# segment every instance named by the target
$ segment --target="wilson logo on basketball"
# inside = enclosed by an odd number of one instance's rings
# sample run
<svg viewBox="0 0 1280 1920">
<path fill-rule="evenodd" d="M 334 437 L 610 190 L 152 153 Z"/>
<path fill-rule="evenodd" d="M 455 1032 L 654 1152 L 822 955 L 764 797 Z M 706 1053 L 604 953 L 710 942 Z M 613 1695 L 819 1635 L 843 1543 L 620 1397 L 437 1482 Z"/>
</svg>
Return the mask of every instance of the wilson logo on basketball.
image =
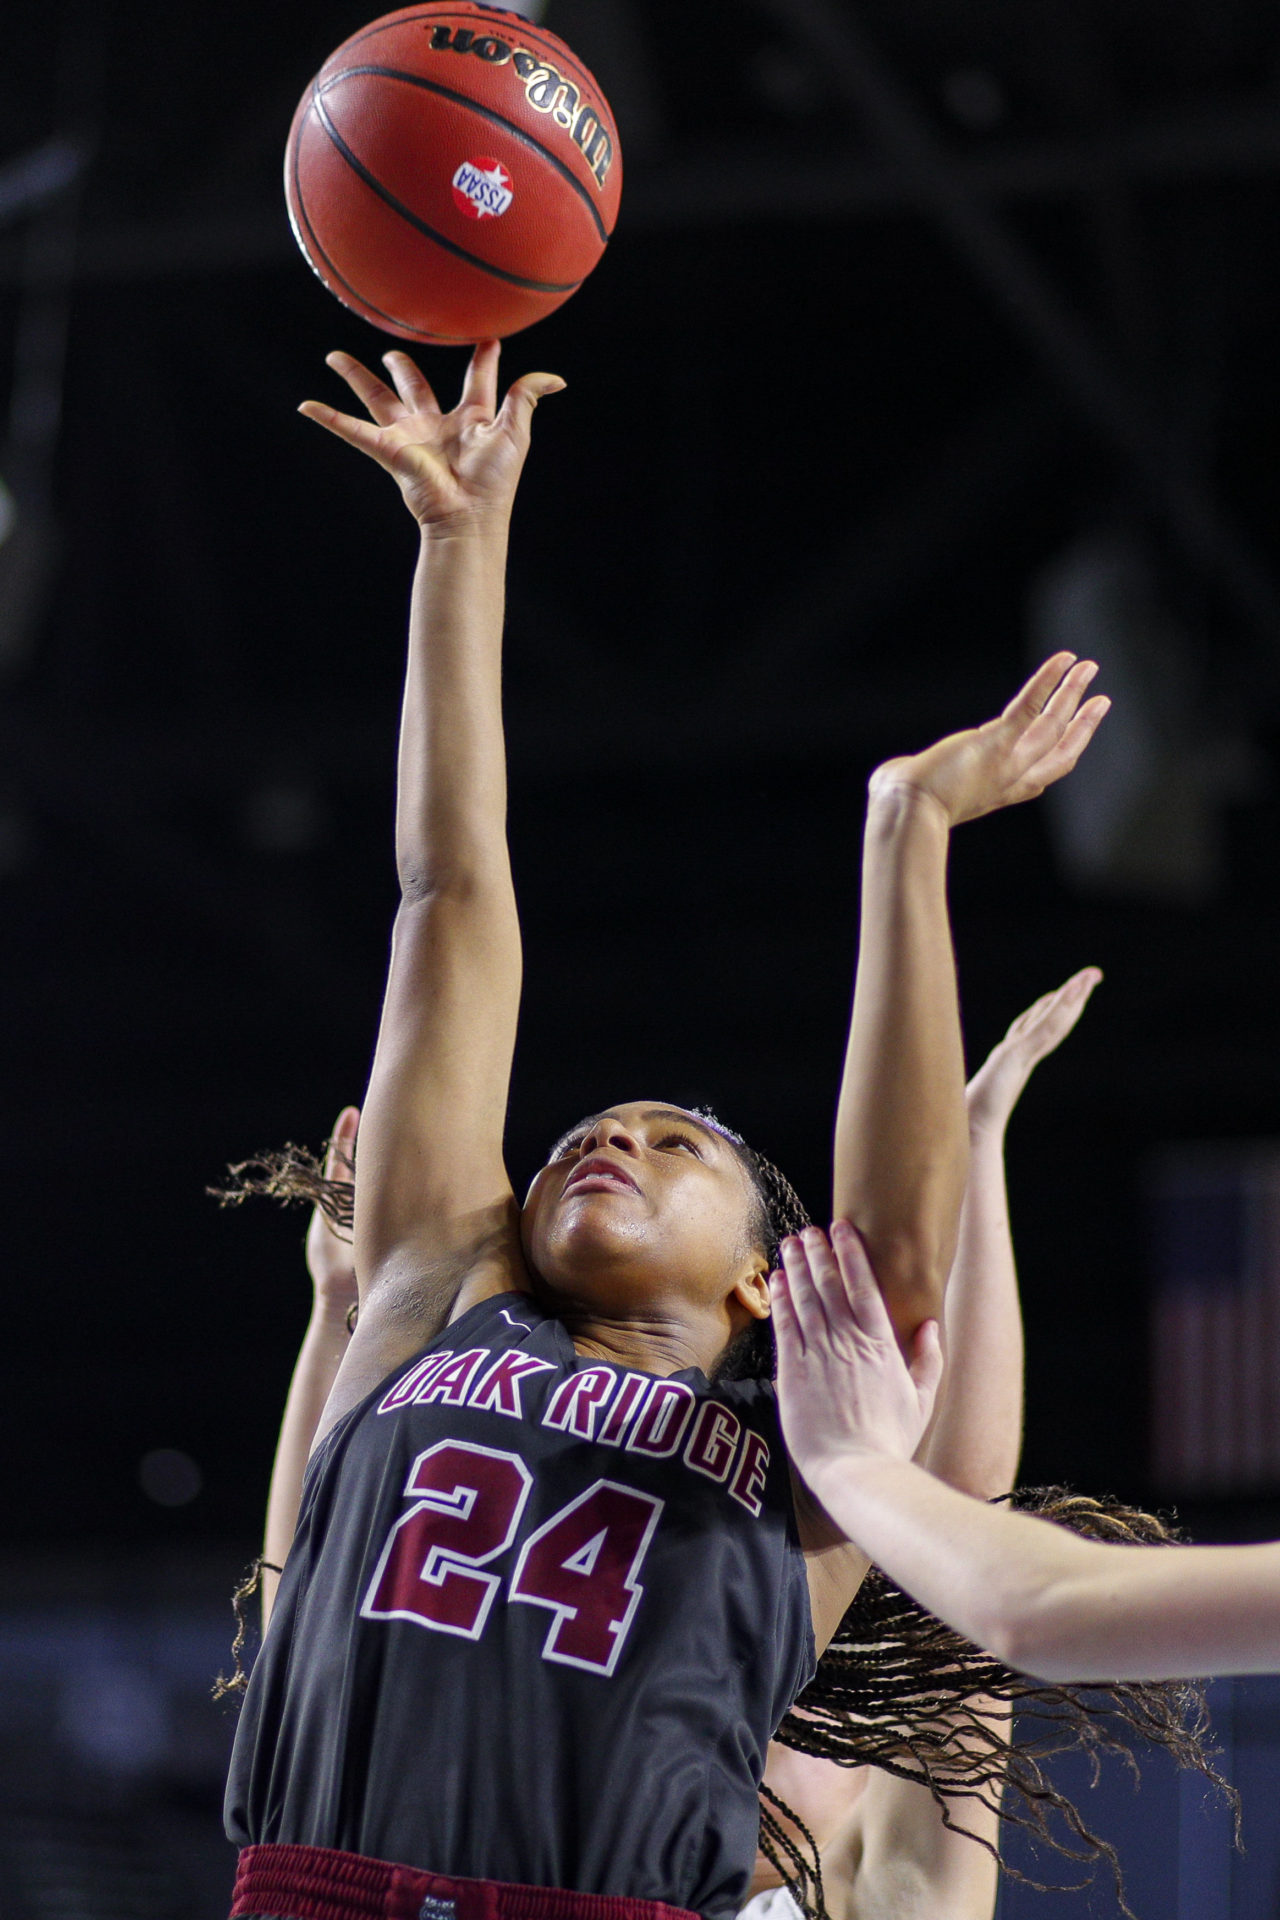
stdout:
<svg viewBox="0 0 1280 1920">
<path fill-rule="evenodd" d="M 514 197 L 511 176 L 497 159 L 483 157 L 461 163 L 451 180 L 454 198 L 460 210 L 468 217 L 476 220 L 504 215 L 512 204 Z"/>
<path fill-rule="evenodd" d="M 615 156 L 614 138 L 602 115 L 602 107 L 592 106 L 582 95 L 580 88 L 539 54 L 494 35 L 478 35 L 468 28 L 437 25 L 430 27 L 429 44 L 431 51 L 473 56 L 494 68 L 512 65 L 522 84 L 528 105 L 538 114 L 550 116 L 571 138 L 581 152 L 599 187 L 604 187 Z"/>
</svg>

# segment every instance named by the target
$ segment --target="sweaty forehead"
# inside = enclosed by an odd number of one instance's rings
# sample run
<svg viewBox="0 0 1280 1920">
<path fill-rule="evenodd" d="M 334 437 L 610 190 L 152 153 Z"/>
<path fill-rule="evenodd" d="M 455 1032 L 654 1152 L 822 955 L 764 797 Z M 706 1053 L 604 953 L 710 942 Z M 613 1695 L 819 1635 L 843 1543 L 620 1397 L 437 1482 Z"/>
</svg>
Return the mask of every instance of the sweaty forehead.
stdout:
<svg viewBox="0 0 1280 1920">
<path fill-rule="evenodd" d="M 678 1121 L 704 1136 L 708 1141 L 718 1146 L 734 1146 L 733 1136 L 706 1117 L 673 1104 L 649 1101 L 620 1103 L 599 1113 L 587 1116 L 570 1128 L 557 1140 L 548 1157 L 553 1160 L 575 1138 L 591 1130 L 600 1120 L 610 1117 L 619 1119 L 625 1124 L 652 1124 L 664 1121 Z"/>
</svg>

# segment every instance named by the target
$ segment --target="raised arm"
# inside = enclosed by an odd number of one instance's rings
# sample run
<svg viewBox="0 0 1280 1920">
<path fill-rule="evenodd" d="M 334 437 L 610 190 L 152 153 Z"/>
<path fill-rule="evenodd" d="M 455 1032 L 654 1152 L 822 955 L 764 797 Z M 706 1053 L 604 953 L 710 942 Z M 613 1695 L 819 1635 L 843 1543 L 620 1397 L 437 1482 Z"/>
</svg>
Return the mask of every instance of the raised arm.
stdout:
<svg viewBox="0 0 1280 1920">
<path fill-rule="evenodd" d="M 279 1581 L 278 1568 L 282 1568 L 294 1537 L 306 1464 L 326 1404 L 351 1338 L 351 1319 L 357 1300 L 353 1250 L 349 1239 L 340 1236 L 320 1206 L 314 1207 L 306 1241 L 306 1261 L 313 1288 L 312 1311 L 291 1379 L 274 1460 L 268 1496 L 260 1589 L 264 1632 L 269 1621 Z M 325 1158 L 324 1180 L 339 1184 L 351 1181 L 359 1110 L 348 1106 L 337 1119 Z"/>
<path fill-rule="evenodd" d="M 1085 968 L 1020 1014 L 970 1082 L 966 1092 L 970 1156 L 957 1250 L 946 1292 L 942 1339 L 946 1364 L 933 1418 L 916 1460 L 949 1484 L 986 1500 L 1004 1494 L 1015 1484 L 1022 1440 L 1024 1351 L 1021 1309 L 1006 1190 L 1004 1148 L 1007 1123 L 1035 1067 L 1070 1034 L 1102 976 L 1097 968 Z"/>
<path fill-rule="evenodd" d="M 963 1056 L 946 896 L 946 867 L 950 830 L 964 821 L 1035 796 L 1073 767 L 1110 703 L 1083 697 L 1096 667 L 1060 653 L 1045 663 L 997 719 L 879 768 L 871 780 L 864 843 L 860 945 L 849 1039 L 837 1116 L 834 1161 L 834 1212 L 853 1221 L 866 1242 L 898 1335 L 906 1341 L 924 1319 L 938 1315 L 956 1248 L 968 1158 Z"/>
<path fill-rule="evenodd" d="M 779 1397 L 790 1454 L 813 1493 L 840 1526 L 918 1602 L 1004 1663 L 1049 1681 L 1147 1680 L 1280 1670 L 1280 1542 L 1238 1547 L 1130 1547 L 1085 1541 L 1048 1522 L 986 1505 L 944 1485 L 909 1459 L 930 1410 L 941 1367 L 935 1324 L 923 1326 L 907 1370 L 864 1251 L 847 1223 L 836 1223 L 831 1248 L 787 1243 L 784 1274 L 774 1282 L 774 1319 L 779 1351 Z"/>
<path fill-rule="evenodd" d="M 456 1306 L 462 1283 L 497 1289 L 517 1284 L 521 1274 L 515 1203 L 503 1164 L 502 1137 L 520 988 L 520 944 L 505 832 L 506 791 L 500 684 L 505 558 L 510 515 L 537 399 L 564 385 L 556 376 L 534 373 L 516 382 L 498 407 L 498 344 L 477 347 L 458 407 L 445 415 L 415 364 L 400 351 L 385 356 L 395 390 L 345 354 L 329 360 L 370 413 L 365 421 L 308 401 L 301 411 L 383 466 L 395 478 L 420 530 L 401 726 L 395 836 L 400 893 L 385 1000 L 363 1113 L 355 1208 L 355 1244 L 362 1312 L 328 1417 L 336 1417 L 392 1366 L 430 1339 Z"/>
<path fill-rule="evenodd" d="M 1087 968 L 1019 1015 L 965 1089 L 971 1155 L 957 1251 L 946 1291 L 942 1338 L 947 1360 L 929 1428 L 915 1458 L 948 1484 L 986 1499 L 1006 1492 L 1015 1482 L 1021 1447 L 1023 1386 L 1022 1321 L 1005 1186 L 1004 1141 L 1008 1120 L 1035 1066 L 1071 1032 L 1101 975 Z M 990 1920 L 995 1907 L 998 1873 L 999 1808 L 990 1795 L 950 1803 L 951 1827 L 927 1786 L 872 1767 L 840 1833 L 822 1857 L 827 1889 L 845 1887 L 848 1920 Z M 981 1708 L 990 1732 L 1008 1726 L 1009 1710 L 990 1700 Z M 966 1718 L 956 1720 L 956 1741 L 965 1739 Z"/>
</svg>

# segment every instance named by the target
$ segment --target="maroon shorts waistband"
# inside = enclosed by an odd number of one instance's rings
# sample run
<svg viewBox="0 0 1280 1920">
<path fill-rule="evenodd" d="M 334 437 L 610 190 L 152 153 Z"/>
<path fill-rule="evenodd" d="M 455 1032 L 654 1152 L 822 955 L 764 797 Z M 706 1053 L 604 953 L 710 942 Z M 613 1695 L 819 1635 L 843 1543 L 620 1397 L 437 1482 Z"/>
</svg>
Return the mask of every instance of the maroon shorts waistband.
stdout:
<svg viewBox="0 0 1280 1920">
<path fill-rule="evenodd" d="M 247 1847 L 240 1853 L 230 1920 L 698 1920 L 686 1910 L 660 1902 L 447 1876 L 333 1849 L 271 1844 Z"/>
</svg>

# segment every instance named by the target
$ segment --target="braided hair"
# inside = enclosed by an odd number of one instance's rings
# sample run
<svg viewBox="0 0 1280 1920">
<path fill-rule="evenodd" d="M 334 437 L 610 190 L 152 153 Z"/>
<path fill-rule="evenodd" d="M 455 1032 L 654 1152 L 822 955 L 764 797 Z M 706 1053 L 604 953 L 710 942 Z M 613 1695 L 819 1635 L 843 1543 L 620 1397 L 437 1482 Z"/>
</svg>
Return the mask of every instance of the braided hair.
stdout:
<svg viewBox="0 0 1280 1920">
<path fill-rule="evenodd" d="M 776 1164 L 747 1143 L 743 1137 L 719 1119 L 709 1107 L 689 1108 L 731 1145 L 751 1184 L 754 1208 L 747 1227 L 752 1243 L 764 1250 L 771 1270 L 781 1264 L 780 1242 L 811 1224 L 812 1217 L 789 1180 Z M 716 1380 L 756 1378 L 772 1379 L 776 1371 L 776 1349 L 770 1319 L 755 1320 L 727 1349 L 714 1372 Z"/>
<path fill-rule="evenodd" d="M 1107 1687 L 1044 1684 L 1012 1672 L 919 1606 L 873 1566 L 819 1662 L 814 1676 L 774 1735 L 781 1744 L 850 1768 L 871 1765 L 929 1789 L 945 1825 L 999 1856 L 986 1840 L 952 1818 L 950 1802 L 975 1800 L 1089 1872 L 1070 1891 L 1090 1886 L 1100 1865 L 1110 1870 L 1120 1911 L 1131 1920 L 1118 1855 L 1046 1773 L 1046 1762 L 1067 1751 L 1084 1754 L 1095 1783 L 1105 1754 L 1117 1756 L 1137 1778 L 1139 1766 L 1127 1736 L 1164 1749 L 1179 1766 L 1197 1771 L 1232 1805 L 1239 1839 L 1239 1810 L 1235 1792 L 1216 1770 L 1204 1687 L 1185 1681 L 1125 1683 Z M 1179 1534 L 1158 1517 L 1110 1498 L 1093 1499 L 1059 1487 L 1020 1490 L 1004 1497 L 1010 1504 L 1097 1540 L 1157 1547 L 1176 1543 Z M 810 1920 L 825 1920 L 816 1845 L 788 1807 L 768 1796 L 809 1841 L 808 1859 L 767 1804 L 762 1810 L 760 1846 Z M 1010 1876 L 1030 1878 L 1001 1860 Z M 1011 1729 L 1010 1709 L 1020 1717 Z"/>
<path fill-rule="evenodd" d="M 343 1145 L 338 1149 L 349 1172 L 342 1179 L 326 1179 L 324 1171 L 326 1157 L 332 1142 L 326 1142 L 319 1154 L 288 1141 L 282 1149 L 266 1150 L 228 1167 L 226 1184 L 205 1189 L 223 1207 L 238 1206 L 251 1197 L 260 1196 L 272 1199 L 284 1206 L 302 1204 L 318 1207 L 343 1237 L 350 1237 L 354 1222 L 354 1146 Z"/>
</svg>

